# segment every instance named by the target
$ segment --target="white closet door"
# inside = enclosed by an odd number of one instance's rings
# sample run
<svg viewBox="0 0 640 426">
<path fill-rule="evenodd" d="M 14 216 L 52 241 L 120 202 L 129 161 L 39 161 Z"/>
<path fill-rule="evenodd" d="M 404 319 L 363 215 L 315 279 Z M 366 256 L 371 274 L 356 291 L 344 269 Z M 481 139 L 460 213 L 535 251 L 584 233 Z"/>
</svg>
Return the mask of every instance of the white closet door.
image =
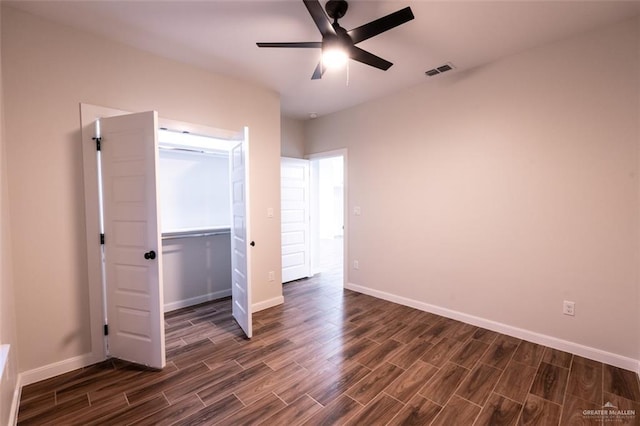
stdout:
<svg viewBox="0 0 640 426">
<path fill-rule="evenodd" d="M 158 216 L 158 208 L 156 184 L 156 172 L 158 160 L 157 139 L 157 113 L 153 111 L 100 119 L 105 247 L 105 264 L 107 317 L 109 325 L 108 350 L 110 356 L 159 369 L 165 367 L 165 346 L 163 312 L 161 237 Z"/>
<path fill-rule="evenodd" d="M 247 188 L 248 178 L 247 155 L 248 135 L 245 128 L 244 140 L 231 149 L 230 156 L 231 192 L 232 216 L 231 232 L 232 266 L 232 314 L 248 338 L 252 337 L 251 286 L 248 264 L 249 264 L 250 248 L 254 243 L 249 243 L 249 232 Z"/>
</svg>

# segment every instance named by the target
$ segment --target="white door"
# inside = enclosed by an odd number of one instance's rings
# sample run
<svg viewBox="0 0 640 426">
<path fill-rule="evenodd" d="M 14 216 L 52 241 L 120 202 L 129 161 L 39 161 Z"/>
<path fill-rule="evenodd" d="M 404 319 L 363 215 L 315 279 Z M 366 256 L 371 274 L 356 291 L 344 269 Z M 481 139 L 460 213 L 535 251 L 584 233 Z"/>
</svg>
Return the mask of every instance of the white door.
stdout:
<svg viewBox="0 0 640 426">
<path fill-rule="evenodd" d="M 245 127 L 244 139 L 230 151 L 230 169 L 232 217 L 231 232 L 232 268 L 232 314 L 248 338 L 252 337 L 251 286 L 248 266 L 250 253 L 249 246 L 254 246 L 254 242 L 249 243 L 248 202 L 247 196 L 248 168 L 246 163 L 248 146 L 248 131 Z"/>
<path fill-rule="evenodd" d="M 281 158 L 281 209 L 282 279 L 282 283 L 311 276 L 310 249 L 310 229 L 309 225 L 310 207 L 310 164 L 308 160 L 289 158 Z"/>
<path fill-rule="evenodd" d="M 108 324 L 108 352 L 110 356 L 159 369 L 165 367 L 165 347 L 163 309 L 161 243 L 156 186 L 157 152 L 157 113 L 153 111 L 100 119 L 102 181 L 104 232 L 105 236 L 104 255 L 106 286 L 106 305 Z"/>
</svg>

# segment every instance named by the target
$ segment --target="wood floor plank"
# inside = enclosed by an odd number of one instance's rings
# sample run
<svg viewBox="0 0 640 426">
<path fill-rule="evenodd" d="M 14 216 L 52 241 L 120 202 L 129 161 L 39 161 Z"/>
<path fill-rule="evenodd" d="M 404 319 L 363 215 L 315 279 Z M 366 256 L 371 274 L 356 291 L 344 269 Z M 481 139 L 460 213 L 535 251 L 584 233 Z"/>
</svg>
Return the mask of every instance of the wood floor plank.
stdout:
<svg viewBox="0 0 640 426">
<path fill-rule="evenodd" d="M 499 335 L 490 346 L 481 361 L 486 364 L 503 370 L 508 364 L 519 345 L 521 340 L 509 336 Z"/>
<path fill-rule="evenodd" d="M 362 379 L 371 371 L 365 367 L 358 364 L 353 364 L 333 377 L 335 378 L 329 382 L 319 383 L 309 390 L 308 394 L 318 402 L 325 406 L 356 383 Z"/>
<path fill-rule="evenodd" d="M 357 412 L 362 409 L 362 405 L 345 395 L 341 395 L 326 406 L 319 410 L 306 421 L 302 424 L 306 426 L 329 425 L 338 425 L 343 424 Z"/>
<path fill-rule="evenodd" d="M 417 323 L 403 329 L 402 331 L 395 335 L 395 340 L 396 340 L 402 343 L 407 344 L 412 341 L 418 337 L 423 333 L 424 333 L 426 328 L 424 324 Z"/>
<path fill-rule="evenodd" d="M 152 398 L 158 394 L 158 392 L 170 387 L 184 383 L 210 370 L 208 368 L 204 363 L 200 362 L 177 371 L 170 375 L 165 376 L 161 379 L 150 382 L 147 385 L 130 392 L 124 392 L 130 404 L 135 404 L 143 400 Z"/>
<path fill-rule="evenodd" d="M 234 392 L 237 398 L 241 400 L 246 405 L 250 405 L 265 396 L 265 394 L 270 393 L 283 383 L 286 383 L 289 378 L 293 377 L 296 381 L 309 374 L 306 370 L 295 362 L 289 362 L 287 365 L 275 371 L 269 373 L 255 380 L 251 381 Z"/>
<path fill-rule="evenodd" d="M 531 387 L 530 393 L 538 396 L 560 405 L 562 404 L 567 383 L 569 370 L 557 366 L 542 362 L 539 367 L 535 378 Z"/>
<path fill-rule="evenodd" d="M 249 368 L 210 385 L 197 392 L 198 397 L 207 405 L 208 405 L 224 396 L 234 392 L 238 389 L 251 381 L 264 376 L 274 371 L 261 362 Z"/>
<path fill-rule="evenodd" d="M 452 328 L 450 334 L 449 332 L 449 337 L 460 342 L 465 342 L 473 336 L 479 329 L 477 326 L 475 326 L 461 322 Z"/>
<path fill-rule="evenodd" d="M 273 425 L 294 425 L 301 424 L 308 418 L 323 408 L 320 404 L 307 395 L 303 395 L 287 406 L 262 420 L 259 424 L 268 426 Z"/>
<path fill-rule="evenodd" d="M 436 343 L 436 344 L 429 348 L 421 358 L 422 361 L 427 362 L 437 367 L 441 367 L 450 359 L 452 355 L 458 351 L 462 344 L 456 340 L 451 338 L 444 337 Z"/>
<path fill-rule="evenodd" d="M 450 361 L 468 369 L 472 368 L 477 361 L 482 358 L 489 345 L 480 341 L 471 339 L 466 342 L 450 359 Z"/>
<path fill-rule="evenodd" d="M 205 407 L 201 400 L 194 395 L 191 397 L 182 399 L 176 403 L 159 410 L 152 414 L 130 424 L 140 426 L 166 426 L 171 425 L 187 417 L 196 413 Z"/>
<path fill-rule="evenodd" d="M 83 425 L 106 425 L 129 424 L 148 416 L 170 405 L 162 395 L 157 395 L 156 397 L 114 412 L 109 413 L 109 414 L 85 423 L 83 421 Z"/>
<path fill-rule="evenodd" d="M 614 394 L 633 401 L 640 402 L 640 388 L 638 376 L 631 371 L 608 365 L 604 365 L 604 374 L 603 378 L 604 384 L 603 391 Z"/>
<path fill-rule="evenodd" d="M 495 392 L 503 396 L 505 396 L 519 403 L 524 403 L 528 394 L 536 374 L 536 368 L 517 362 L 512 360 L 506 368 L 497 385 L 496 384 Z"/>
<path fill-rule="evenodd" d="M 328 358 L 328 362 L 342 364 L 346 361 L 353 360 L 380 346 L 381 345 L 367 338 L 360 339 L 355 339 L 344 346 L 338 349 L 337 353 Z"/>
<path fill-rule="evenodd" d="M 244 405 L 232 394 L 225 397 L 186 417 L 173 424 L 177 425 L 186 426 L 209 425 L 219 424 L 225 418 L 244 407 Z"/>
<path fill-rule="evenodd" d="M 128 391 L 133 391 L 175 373 L 177 369 L 173 363 L 168 363 L 162 371 L 141 370 L 139 366 L 130 365 L 129 367 L 134 371 L 138 369 L 137 374 L 127 374 L 119 375 L 116 370 L 113 377 L 118 380 L 108 380 L 96 382 L 95 389 L 89 390 L 89 398 L 92 404 L 99 402 L 104 399 L 110 399 L 114 394 L 121 393 Z"/>
<path fill-rule="evenodd" d="M 513 360 L 530 366 L 537 368 L 542 357 L 545 349 L 545 347 L 531 342 L 525 341 L 522 340 L 513 356 Z"/>
<path fill-rule="evenodd" d="M 391 363 L 384 363 L 350 388 L 346 393 L 350 397 L 363 405 L 367 405 L 368 404 L 399 376 L 404 372 L 404 370 Z"/>
<path fill-rule="evenodd" d="M 423 339 L 430 343 L 434 344 L 438 342 L 442 337 L 447 337 L 447 334 L 452 326 L 452 322 L 445 318 L 441 318 L 428 328 L 422 333 L 418 337 Z"/>
<path fill-rule="evenodd" d="M 529 394 L 526 399 L 522 411 L 519 422 L 519 424 L 524 426 L 555 425 L 559 424 L 561 411 L 561 406 L 544 399 L 531 394 Z"/>
<path fill-rule="evenodd" d="M 390 385 L 385 390 L 386 393 L 404 403 L 406 403 L 414 397 L 418 392 L 438 371 L 436 367 L 430 364 L 421 361 L 417 361 Z"/>
<path fill-rule="evenodd" d="M 26 401 L 21 401 L 18 415 L 20 419 L 28 419 L 46 410 L 54 407 L 56 403 L 55 392 L 53 391 L 46 391 L 40 395 L 36 393 L 32 393 Z"/>
<path fill-rule="evenodd" d="M 55 420 L 51 422 L 52 424 L 63 425 L 81 425 L 93 419 L 106 417 L 114 412 L 128 409 L 129 405 L 123 393 L 119 393 L 108 398 L 105 398 L 96 403 L 91 403 L 89 408 L 79 410 L 66 415 L 57 416 Z"/>
<path fill-rule="evenodd" d="M 617 395 L 605 392 L 603 396 L 603 406 L 608 404 L 613 406 L 615 410 L 619 410 L 625 413 L 617 416 L 616 421 L 619 420 L 619 423 L 627 425 L 635 425 L 640 424 L 640 402 L 632 401 Z M 612 422 L 607 422 L 610 423 L 616 423 Z"/>
<path fill-rule="evenodd" d="M 560 423 L 563 425 L 577 425 L 586 424 L 584 425 L 595 424 L 600 425 L 602 417 L 598 415 L 592 415 L 583 413 L 586 410 L 602 410 L 602 405 L 583 400 L 579 398 L 569 395 L 565 400 Z"/>
<path fill-rule="evenodd" d="M 386 323 L 383 327 L 379 329 L 375 332 L 371 334 L 369 338 L 374 341 L 381 344 L 386 342 L 393 338 L 399 332 L 404 329 L 405 325 L 402 321 L 398 320 L 393 320 L 389 323 Z"/>
<path fill-rule="evenodd" d="M 240 373 L 243 369 L 235 362 L 229 362 L 222 365 L 195 376 L 190 380 L 168 386 L 163 392 L 168 401 L 172 404 L 192 394 L 194 394 L 223 380 Z"/>
<path fill-rule="evenodd" d="M 374 369 L 394 355 L 399 349 L 403 347 L 403 344 L 395 340 L 391 339 L 366 352 L 361 354 L 353 359 L 356 361 L 370 369 Z"/>
<path fill-rule="evenodd" d="M 570 353 L 546 347 L 541 361 L 564 368 L 569 369 L 571 365 L 573 355 Z"/>
<path fill-rule="evenodd" d="M 474 404 L 459 397 L 454 395 L 451 400 L 438 415 L 431 424 L 431 426 L 440 426 L 463 425 L 472 425 L 480 412 L 481 408 Z"/>
<path fill-rule="evenodd" d="M 289 351 L 294 345 L 294 343 L 287 339 L 281 339 L 273 343 L 264 346 L 245 354 L 236 357 L 235 359 L 242 367 L 247 367 L 257 363 L 261 363 L 268 356 L 274 356 Z"/>
<path fill-rule="evenodd" d="M 492 393 L 482 410 L 475 424 L 477 425 L 506 426 L 511 426 L 516 425 L 522 409 L 523 405 L 495 393 Z"/>
<path fill-rule="evenodd" d="M 469 373 L 470 371 L 454 363 L 447 363 L 434 376 L 419 392 L 420 395 L 431 400 L 443 407 Z"/>
<path fill-rule="evenodd" d="M 379 424 L 384 425 L 394 417 L 404 406 L 401 402 L 385 394 L 380 394 L 367 406 L 348 421 L 346 425 L 354 426 Z"/>
<path fill-rule="evenodd" d="M 482 328 L 478 328 L 472 336 L 473 339 L 481 341 L 490 345 L 493 343 L 500 334 L 496 332 Z"/>
<path fill-rule="evenodd" d="M 415 395 L 393 419 L 388 424 L 389 426 L 412 425 L 427 425 L 431 423 L 435 417 L 439 414 L 442 409 L 442 407 L 427 399 L 419 395 Z"/>
<path fill-rule="evenodd" d="M 88 395 L 84 394 L 68 400 L 60 404 L 57 404 L 42 411 L 36 413 L 28 417 L 24 416 L 19 419 L 19 425 L 42 425 L 53 421 L 58 418 L 63 417 L 86 410 L 90 406 L 89 404 Z"/>
<path fill-rule="evenodd" d="M 473 369 L 460 386 L 456 392 L 456 394 L 478 405 L 483 406 L 501 376 L 502 371 L 488 365 L 479 363 Z"/>
<path fill-rule="evenodd" d="M 278 411 L 286 407 L 286 404 L 273 393 L 269 393 L 253 403 L 242 408 L 224 419 L 224 423 L 231 425 L 250 425 L 257 424 L 270 413 Z"/>
<path fill-rule="evenodd" d="M 420 338 L 416 338 L 397 351 L 388 361 L 404 369 L 408 368 L 424 355 L 426 351 L 432 347 L 432 344 Z"/>
<path fill-rule="evenodd" d="M 571 367 L 567 388 L 567 394 L 588 401 L 598 404 L 602 404 L 602 398 L 603 378 L 602 374 L 603 368 L 601 363 L 589 360 L 584 360 L 587 362 L 574 362 Z"/>
<path fill-rule="evenodd" d="M 273 391 L 275 394 L 288 404 L 298 399 L 300 395 L 308 394 L 311 389 L 336 379 L 336 366 L 328 363 L 322 364 L 317 364 L 315 368 L 308 370 L 308 375 L 299 381 L 291 383 L 280 383 Z"/>
</svg>

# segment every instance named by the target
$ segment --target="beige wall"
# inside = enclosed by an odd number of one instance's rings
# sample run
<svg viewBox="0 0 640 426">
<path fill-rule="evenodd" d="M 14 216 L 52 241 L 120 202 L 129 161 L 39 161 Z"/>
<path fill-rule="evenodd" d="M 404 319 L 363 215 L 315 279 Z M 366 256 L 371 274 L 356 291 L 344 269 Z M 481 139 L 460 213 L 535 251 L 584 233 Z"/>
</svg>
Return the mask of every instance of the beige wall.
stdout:
<svg viewBox="0 0 640 426">
<path fill-rule="evenodd" d="M 283 116 L 281 119 L 281 154 L 284 157 L 299 158 L 304 158 L 304 121 Z"/>
<path fill-rule="evenodd" d="M 280 237 L 279 216 L 268 220 L 266 212 L 269 207 L 279 210 L 280 107 L 278 94 L 266 89 L 152 55 L 86 33 L 45 21 L 6 7 L 2 15 L 3 66 L 7 157 L 12 221 L 18 340 L 20 345 L 19 371 L 25 371 L 88 353 L 90 345 L 82 164 L 80 141 L 79 102 L 132 111 L 158 110 L 160 117 L 195 123 L 228 130 L 240 130 L 245 124 L 250 127 L 250 169 L 252 238 L 257 246 L 252 250 L 253 302 L 257 303 L 280 297 Z M 276 271 L 276 282 L 267 282 L 268 271 Z"/>
<path fill-rule="evenodd" d="M 0 424 L 4 425 L 9 424 L 12 414 L 11 409 L 17 382 L 17 362 L 18 345 L 16 331 L 16 321 L 14 303 L 14 294 L 11 257 L 11 228 L 10 224 L 6 153 L 4 114 L 3 100 L 2 51 L 0 46 L 0 345 L 10 345 L 9 357 L 5 366 L 5 370 L 0 381 Z"/>
<path fill-rule="evenodd" d="M 407 91 L 306 123 L 306 154 L 348 147 L 349 211 L 359 205 L 363 214 L 349 217 L 349 264 L 358 259 L 360 270 L 349 270 L 350 283 L 611 353 L 632 360 L 640 359 L 638 250 L 639 246 L 639 78 L 639 22 L 635 20 L 529 51 L 471 71 L 442 76 Z M 562 300 L 576 301 L 576 317 L 562 315 Z"/>
</svg>

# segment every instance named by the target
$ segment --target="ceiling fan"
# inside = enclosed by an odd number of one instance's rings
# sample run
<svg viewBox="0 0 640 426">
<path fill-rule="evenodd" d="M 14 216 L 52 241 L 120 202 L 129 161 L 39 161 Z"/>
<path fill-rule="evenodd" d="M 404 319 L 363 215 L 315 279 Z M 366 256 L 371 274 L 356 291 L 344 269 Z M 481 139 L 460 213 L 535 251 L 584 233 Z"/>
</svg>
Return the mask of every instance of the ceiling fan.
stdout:
<svg viewBox="0 0 640 426">
<path fill-rule="evenodd" d="M 322 36 L 322 42 L 258 42 L 257 47 L 282 48 L 322 48 L 322 59 L 318 64 L 312 76 L 312 80 L 321 79 L 328 64 L 331 59 L 346 61 L 351 59 L 385 71 L 391 67 L 392 63 L 354 45 L 373 37 L 409 21 L 414 18 L 411 8 L 407 7 L 358 27 L 349 31 L 340 26 L 338 22 L 347 12 L 348 4 L 346 0 L 329 0 L 325 6 L 326 14 L 318 0 L 303 0 L 305 5 Z M 329 18 L 334 19 L 332 24 Z"/>
</svg>

